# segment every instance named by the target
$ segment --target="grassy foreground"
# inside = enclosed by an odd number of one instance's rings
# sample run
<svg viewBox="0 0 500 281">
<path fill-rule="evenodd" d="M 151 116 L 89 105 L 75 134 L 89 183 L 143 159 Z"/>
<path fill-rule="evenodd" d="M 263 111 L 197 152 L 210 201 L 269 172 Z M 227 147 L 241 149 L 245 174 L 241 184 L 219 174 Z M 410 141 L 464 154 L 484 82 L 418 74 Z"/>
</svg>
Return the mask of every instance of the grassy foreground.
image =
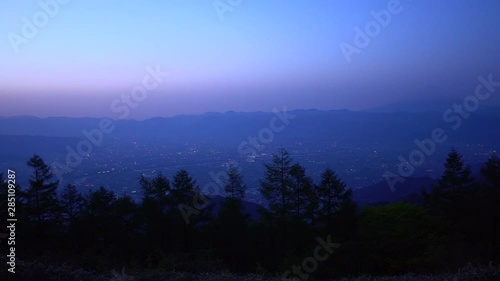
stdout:
<svg viewBox="0 0 500 281">
<path fill-rule="evenodd" d="M 65 281 L 143 281 L 228 281 L 236 280 L 249 281 L 270 281 L 291 280 L 278 277 L 268 277 L 254 274 L 246 275 L 239 275 L 227 272 L 207 273 L 197 273 L 150 271 L 136 271 L 130 270 L 129 275 L 122 276 L 120 272 L 118 277 L 113 275 L 111 271 L 106 274 L 98 274 L 94 272 L 82 269 L 73 268 L 68 266 L 55 266 L 47 265 L 37 262 L 21 263 L 16 269 L 16 274 L 9 273 L 4 269 L 0 274 L 0 280 L 14 280 Z M 327 281 L 495 281 L 500 280 L 500 266 L 493 265 L 476 267 L 469 265 L 455 272 L 432 275 L 420 275 L 410 274 L 399 276 L 375 277 L 363 276 L 350 278 L 332 279 L 321 279 Z M 307 280 L 318 280 L 311 278 Z"/>
</svg>

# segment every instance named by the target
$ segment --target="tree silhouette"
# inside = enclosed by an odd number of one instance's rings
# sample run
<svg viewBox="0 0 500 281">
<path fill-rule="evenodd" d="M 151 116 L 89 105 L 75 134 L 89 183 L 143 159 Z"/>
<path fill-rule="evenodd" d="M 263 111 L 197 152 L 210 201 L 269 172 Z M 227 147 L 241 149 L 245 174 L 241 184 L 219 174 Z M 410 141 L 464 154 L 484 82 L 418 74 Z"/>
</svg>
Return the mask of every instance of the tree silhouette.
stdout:
<svg viewBox="0 0 500 281">
<path fill-rule="evenodd" d="M 227 177 L 224 183 L 224 189 L 227 197 L 223 201 L 216 220 L 218 224 L 216 237 L 218 238 L 217 245 L 221 256 L 225 259 L 227 263 L 235 267 L 240 267 L 248 261 L 247 253 L 249 249 L 248 246 L 247 227 L 249 216 L 244 212 L 243 199 L 245 196 L 247 188 L 240 173 L 236 167 L 230 166 L 227 173 Z"/>
<path fill-rule="evenodd" d="M 500 260 L 500 209 L 497 207 L 500 206 L 500 160 L 497 156 L 492 156 L 481 166 L 481 174 L 484 178 L 483 188 L 480 191 L 481 193 L 477 201 L 476 208 L 481 211 L 480 217 L 475 218 L 477 222 L 481 222 L 481 229 L 479 241 L 481 241 L 483 255 L 483 259 L 488 260 Z"/>
<path fill-rule="evenodd" d="M 346 185 L 337 175 L 332 169 L 328 168 L 322 172 L 320 183 L 316 188 L 319 201 L 318 222 L 328 233 L 335 232 L 338 240 L 340 238 L 345 239 L 352 235 L 355 230 L 355 219 L 356 205 L 352 199 L 352 189 L 348 189 Z"/>
<path fill-rule="evenodd" d="M 143 191 L 143 199 L 152 199 L 163 205 L 169 203 L 169 197 L 171 190 L 170 181 L 160 172 L 154 179 L 150 180 L 146 179 L 142 174 L 140 180 L 141 187 Z"/>
<path fill-rule="evenodd" d="M 260 194 L 267 200 L 271 219 L 277 220 L 282 232 L 281 240 L 285 249 L 287 246 L 288 236 L 287 236 L 289 220 L 293 211 L 292 179 L 290 175 L 292 159 L 286 149 L 280 148 L 277 154 L 273 154 L 273 159 L 271 164 L 265 164 L 265 180 L 261 182 Z"/>
<path fill-rule="evenodd" d="M 184 170 L 177 171 L 171 181 L 160 173 L 151 179 L 141 175 L 139 182 L 143 191 L 142 202 L 135 202 L 130 196 L 122 196 L 102 186 L 82 196 L 75 185 L 66 185 L 60 193 L 59 202 L 56 194 L 57 183 L 40 157 L 36 155 L 27 162 L 34 171 L 29 187 L 18 202 L 20 221 L 27 221 L 16 225 L 19 253 L 27 265 L 30 259 L 51 264 L 64 263 L 71 267 L 83 265 L 93 270 L 99 271 L 118 266 L 132 266 L 139 272 L 143 269 L 176 270 L 193 272 L 218 271 L 277 272 L 297 268 L 298 263 L 306 271 L 312 253 L 319 263 L 313 278 L 333 278 L 361 273 L 391 274 L 448 270 L 469 262 L 481 264 L 500 261 L 500 216 L 499 159 L 493 156 L 480 168 L 484 181 L 474 182 L 469 169 L 455 150 L 451 151 L 446 161 L 443 176 L 426 197 L 427 208 L 400 202 L 366 207 L 359 212 L 352 198 L 352 192 L 331 168 L 322 171 L 320 183 L 315 186 L 302 164 L 294 164 L 286 149 L 279 149 L 270 163 L 265 164 L 265 173 L 259 190 L 268 203 L 258 220 L 250 220 L 245 208 L 254 208 L 253 204 L 243 201 L 248 190 L 238 168 L 230 167 L 224 185 L 226 195 L 213 219 L 211 204 L 206 203 L 194 179 Z M 179 209 L 180 205 L 188 206 L 191 211 L 188 224 Z M 0 196 L 7 198 L 7 186 L 0 173 Z M 333 249 L 332 245 L 338 243 L 342 245 Z M 29 206 L 25 213 L 24 202 Z M 215 197 L 212 202 L 217 202 L 220 197 Z"/>
<path fill-rule="evenodd" d="M 180 170 L 173 176 L 173 180 L 172 197 L 176 204 L 190 204 L 195 196 L 199 189 L 196 183 L 186 170 Z"/>
<path fill-rule="evenodd" d="M 103 185 L 96 190 L 90 190 L 85 196 L 85 203 L 80 227 L 79 238 L 80 247 L 87 250 L 85 251 L 91 256 L 97 256 L 108 259 L 115 254 L 112 250 L 115 250 L 114 238 L 117 220 L 114 215 L 113 208 L 113 204 L 116 200 L 114 192 L 106 189 Z"/>
<path fill-rule="evenodd" d="M 454 149 L 452 149 L 448 156 L 446 160 L 444 173 L 439 181 L 439 187 L 441 191 L 448 192 L 458 192 L 463 191 L 470 188 L 472 180 L 471 175 L 471 171 L 470 166 L 465 166 L 461 155 Z"/>
<path fill-rule="evenodd" d="M 186 170 L 180 170 L 173 176 L 173 183 L 172 196 L 176 206 L 178 206 L 182 216 L 182 221 L 177 221 L 177 225 L 182 224 L 182 243 L 185 251 L 189 251 L 190 247 L 190 238 L 195 229 L 197 218 L 199 219 L 200 211 L 196 208 L 193 213 L 186 213 L 186 208 L 191 208 L 187 211 L 193 210 L 193 208 L 189 206 L 192 202 L 196 202 L 198 197 L 200 197 L 200 192 L 195 180 L 192 179 L 192 178 Z M 195 220 L 192 220 L 192 215 L 194 214 Z"/>
<path fill-rule="evenodd" d="M 227 173 L 227 178 L 225 182 L 224 183 L 224 189 L 226 193 L 226 196 L 233 199 L 237 199 L 242 200 L 244 199 L 247 188 L 243 181 L 242 177 L 238 170 L 235 166 L 231 165 Z"/>
<path fill-rule="evenodd" d="M 463 247 L 470 249 L 480 249 L 485 247 L 484 241 L 488 239 L 489 225 L 491 222 L 489 209 L 490 195 L 487 194 L 481 184 L 472 180 L 470 167 L 464 164 L 462 157 L 455 149 L 452 149 L 447 158 L 444 166 L 445 170 L 437 185 L 431 187 L 430 193 L 423 191 L 425 205 L 430 209 L 433 214 L 443 218 L 451 223 L 452 228 L 449 231 L 461 235 Z M 469 250 L 467 259 L 471 262 L 478 262 L 483 258 L 481 252 L 486 253 L 484 250 L 478 251 Z"/>
<path fill-rule="evenodd" d="M 151 180 L 149 180 L 142 175 L 140 179 L 140 184 L 143 192 L 143 196 L 141 206 L 141 211 L 142 219 L 145 223 L 147 241 L 148 245 L 147 250 L 152 252 L 158 249 L 166 249 L 168 242 L 172 243 L 171 235 L 169 231 L 169 225 L 171 225 L 171 219 L 169 215 L 173 213 L 173 210 L 177 210 L 177 206 L 173 206 L 170 181 L 160 173 L 156 177 Z M 174 215 L 178 215 L 176 211 Z"/>
<path fill-rule="evenodd" d="M 100 219 L 105 218 L 111 216 L 109 211 L 113 202 L 115 201 L 115 193 L 107 189 L 103 186 L 101 186 L 95 191 L 90 191 L 86 199 L 86 208 L 87 215 L 96 219 Z"/>
<path fill-rule="evenodd" d="M 232 165 L 227 172 L 227 178 L 224 184 L 224 188 L 227 196 L 221 206 L 218 218 L 222 228 L 229 231 L 238 232 L 238 234 L 242 234 L 248 222 L 248 215 L 244 213 L 243 199 L 245 196 L 247 188 L 243 181 L 243 178 L 237 169 Z"/>
<path fill-rule="evenodd" d="M 57 218 L 59 207 L 56 190 L 58 186 L 59 181 L 53 181 L 54 175 L 51 173 L 50 168 L 39 155 L 34 155 L 27 163 L 28 166 L 33 169 L 33 174 L 29 181 L 29 186 L 24 195 L 26 199 L 26 211 L 29 219 L 35 221 L 38 226 L 41 226 L 44 222 L 55 221 Z"/>
<path fill-rule="evenodd" d="M 438 214 L 443 214 L 449 217 L 453 217 L 456 221 L 458 218 L 457 210 L 466 208 L 467 203 L 470 199 L 473 186 L 470 166 L 465 165 L 460 154 L 454 149 L 452 149 L 448 156 L 444 165 L 445 169 L 443 174 L 439 180 L 437 186 L 432 186 L 430 194 L 425 191 L 423 193 L 425 204 Z"/>
<path fill-rule="evenodd" d="M 67 224 L 74 222 L 77 217 L 82 214 L 82 210 L 84 203 L 84 198 L 82 194 L 78 191 L 75 185 L 69 184 L 64 187 L 61 193 L 60 200 L 61 209 L 63 218 Z"/>
<path fill-rule="evenodd" d="M 317 191 L 320 203 L 320 208 L 319 212 L 322 218 L 321 220 L 325 223 L 330 224 L 330 220 L 332 219 L 334 214 L 340 209 L 342 205 L 342 201 L 351 199 L 352 193 L 352 189 L 347 189 L 345 183 L 340 180 L 334 171 L 328 168 L 322 172 L 320 183 L 317 187 Z"/>
<path fill-rule="evenodd" d="M 299 164 L 294 164 L 290 169 L 291 184 L 291 188 L 293 209 L 295 221 L 302 222 L 313 223 L 313 217 L 318 206 L 318 201 L 314 192 L 313 186 L 313 182 L 311 178 L 305 174 L 305 168 Z"/>
<path fill-rule="evenodd" d="M 490 187 L 499 189 L 500 187 L 500 159 L 496 156 L 491 156 L 487 161 L 481 168 L 481 173 L 483 176 L 485 180 L 487 185 Z"/>
<path fill-rule="evenodd" d="M 138 237 L 140 237 L 139 232 L 139 222 L 137 214 L 138 206 L 130 196 L 121 196 L 112 203 L 110 211 L 111 211 L 113 219 L 111 226 L 110 234 L 112 238 L 111 247 L 111 251 L 115 259 L 118 258 L 122 260 L 122 262 L 127 263 L 135 259 L 135 253 L 141 250 L 139 245 L 137 245 Z"/>
</svg>

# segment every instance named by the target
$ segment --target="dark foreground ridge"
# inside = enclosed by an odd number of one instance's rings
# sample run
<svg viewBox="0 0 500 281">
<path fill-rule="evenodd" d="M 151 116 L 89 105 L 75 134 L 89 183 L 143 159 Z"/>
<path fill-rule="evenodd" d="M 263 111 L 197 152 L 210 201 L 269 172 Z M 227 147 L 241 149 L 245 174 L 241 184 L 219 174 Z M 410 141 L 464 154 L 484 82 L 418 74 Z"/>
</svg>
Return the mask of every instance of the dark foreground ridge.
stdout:
<svg viewBox="0 0 500 281">
<path fill-rule="evenodd" d="M 330 280 L 355 276 L 400 276 L 383 279 L 352 279 L 357 280 L 456 280 L 498 280 L 500 256 L 499 206 L 500 198 L 500 158 L 493 156 L 481 166 L 479 178 L 473 177 L 471 169 L 455 149 L 450 152 L 445 162 L 443 175 L 436 182 L 421 177 L 397 185 L 395 195 L 402 199 L 392 202 L 362 205 L 355 202 L 352 190 L 329 167 L 322 172 L 319 181 L 314 181 L 301 164 L 296 162 L 285 149 L 280 148 L 264 166 L 264 175 L 259 177 L 261 196 L 268 202 L 264 207 L 244 202 L 247 186 L 237 167 L 230 165 L 223 182 L 225 197 L 202 192 L 187 170 L 181 169 L 170 179 L 160 173 L 151 178 L 140 176 L 141 198 L 137 201 L 126 195 L 119 195 L 104 187 L 83 193 L 71 184 L 61 186 L 41 156 L 35 155 L 26 163 L 33 172 L 28 187 L 15 186 L 16 172 L 9 169 L 5 176 L 0 174 L 0 197 L 10 199 L 2 201 L 2 210 L 9 210 L 9 242 L 0 244 L 3 271 L 9 278 L 1 280 L 79 280 L 105 280 L 113 269 L 126 267 L 135 280 L 260 280 L 267 278 L 296 278 L 304 280 Z M 365 199 L 382 187 L 376 185 L 369 190 L 359 191 L 358 196 Z M 124 272 L 111 280 L 134 280 Z M 14 190 L 16 200 L 10 200 Z M 423 185 L 418 194 L 418 185 Z"/>
</svg>

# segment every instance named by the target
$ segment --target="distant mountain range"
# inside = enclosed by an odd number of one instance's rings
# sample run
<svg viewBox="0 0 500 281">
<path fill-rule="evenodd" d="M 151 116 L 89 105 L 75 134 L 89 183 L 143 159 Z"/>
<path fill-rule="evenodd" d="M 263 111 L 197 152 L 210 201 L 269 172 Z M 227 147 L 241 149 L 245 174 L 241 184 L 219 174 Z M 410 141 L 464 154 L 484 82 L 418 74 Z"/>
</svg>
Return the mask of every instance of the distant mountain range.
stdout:
<svg viewBox="0 0 500 281">
<path fill-rule="evenodd" d="M 294 116 L 279 134 L 284 138 L 301 140 L 314 139 L 357 140 L 361 138 L 377 141 L 383 140 L 388 141 L 394 140 L 403 141 L 427 135 L 436 127 L 450 128 L 455 122 L 444 122 L 443 117 L 443 111 L 408 112 L 388 108 L 384 110 L 360 111 L 336 110 L 325 111 L 313 110 L 298 110 L 287 112 Z M 113 124 L 117 128 L 112 132 L 113 136 L 120 137 L 168 138 L 179 140 L 201 139 L 224 140 L 236 138 L 245 138 L 252 134 L 257 134 L 261 129 L 270 127 L 270 121 L 277 115 L 271 112 L 227 112 L 225 113 L 207 113 L 199 115 L 185 115 L 163 118 L 154 118 L 141 121 L 131 120 L 114 120 Z M 58 137 L 82 137 L 82 130 L 99 129 L 100 118 L 73 118 L 57 117 L 47 118 L 25 117 L 2 117 L 0 121 L 0 135 L 20 135 Z M 496 138 L 499 133 L 500 107 L 483 107 L 462 122 L 461 129 L 454 132 L 462 141 L 472 137 L 476 140 L 492 141 L 492 132 Z M 282 126 L 278 119 L 276 126 Z M 459 114 L 451 114 L 451 118 Z"/>
<path fill-rule="evenodd" d="M 429 100 L 406 102 L 399 102 L 380 106 L 367 109 L 362 111 L 369 112 L 388 113 L 401 112 L 414 113 L 431 112 L 442 113 L 446 110 L 453 107 L 454 104 L 463 104 L 464 98 L 461 99 L 456 98 L 452 99 L 443 99 Z M 500 100 L 500 98 L 491 98 L 487 104 L 480 104 L 480 109 L 479 107 L 478 112 L 485 113 L 500 113 L 500 108 L 498 100 Z"/>
</svg>

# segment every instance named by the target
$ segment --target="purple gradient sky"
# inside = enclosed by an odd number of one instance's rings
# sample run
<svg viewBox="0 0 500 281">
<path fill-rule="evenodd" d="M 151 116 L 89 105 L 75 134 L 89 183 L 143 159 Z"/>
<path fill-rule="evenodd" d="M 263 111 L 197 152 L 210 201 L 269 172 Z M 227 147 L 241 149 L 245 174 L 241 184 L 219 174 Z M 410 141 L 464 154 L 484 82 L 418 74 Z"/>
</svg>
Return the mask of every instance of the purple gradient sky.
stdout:
<svg viewBox="0 0 500 281">
<path fill-rule="evenodd" d="M 401 0 L 402 12 L 393 16 L 391 21 L 360 54 L 352 55 L 352 63 L 347 63 L 339 46 L 342 41 L 352 45 L 356 26 L 363 28 L 372 18 L 370 12 L 385 9 L 390 1 L 306 1 L 292 0 L 284 2 L 260 0 L 244 1 L 221 21 L 210 0 L 204 1 L 173 0 L 169 1 L 96 1 L 72 1 L 59 7 L 58 13 L 32 38 L 15 53 L 8 36 L 12 33 L 22 35 L 23 17 L 32 20 L 34 14 L 42 10 L 38 1 L 4 1 L 0 2 L 0 53 L 0 116 L 19 115 L 89 117 L 118 117 L 111 107 L 112 101 L 139 85 L 146 74 L 145 67 L 158 65 L 170 75 L 131 111 L 129 118 L 139 119 L 214 111 L 270 111 L 273 107 L 333 109 L 365 109 L 392 103 L 464 97 L 473 92 L 478 76 L 491 74 L 500 81 L 500 1 L 490 0 L 477 2 L 462 0 L 451 1 Z"/>
</svg>

